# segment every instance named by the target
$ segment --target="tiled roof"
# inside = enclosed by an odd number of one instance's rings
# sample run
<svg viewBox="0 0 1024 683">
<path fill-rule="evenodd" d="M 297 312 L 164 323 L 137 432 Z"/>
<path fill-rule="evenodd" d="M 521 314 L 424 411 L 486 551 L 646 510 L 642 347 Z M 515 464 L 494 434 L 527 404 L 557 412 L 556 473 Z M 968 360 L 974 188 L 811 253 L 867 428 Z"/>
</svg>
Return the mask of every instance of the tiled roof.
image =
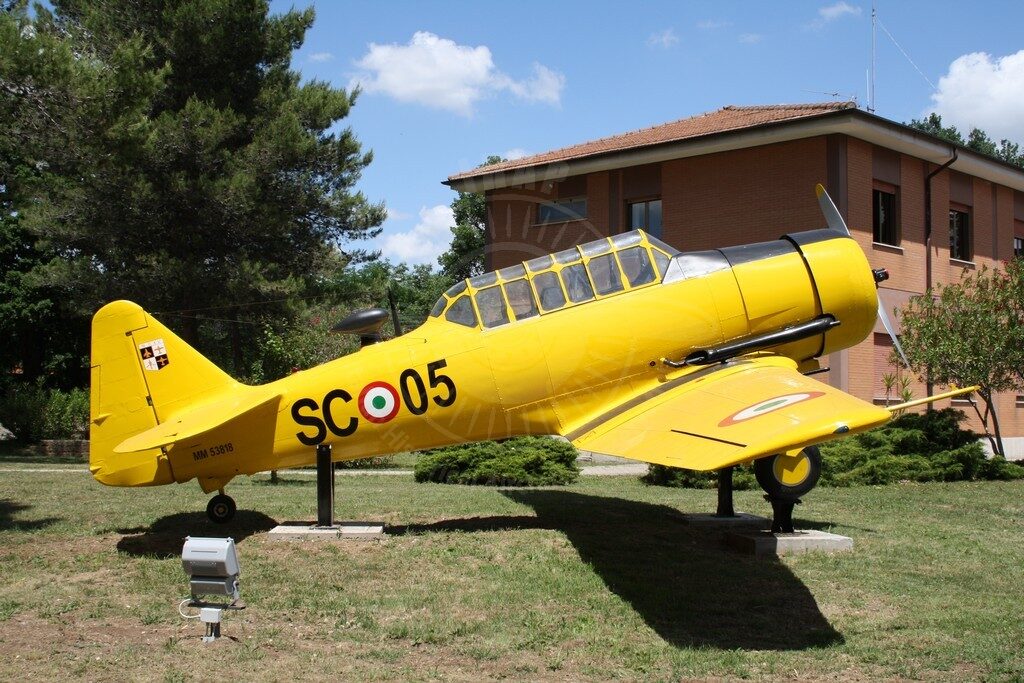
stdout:
<svg viewBox="0 0 1024 683">
<path fill-rule="evenodd" d="M 644 147 L 797 119 L 817 116 L 836 111 L 856 108 L 855 102 L 829 102 L 825 103 L 765 105 L 757 106 L 726 106 L 718 110 L 664 124 L 578 144 L 518 159 L 478 168 L 450 176 L 448 180 L 453 181 L 505 171 Z"/>
</svg>

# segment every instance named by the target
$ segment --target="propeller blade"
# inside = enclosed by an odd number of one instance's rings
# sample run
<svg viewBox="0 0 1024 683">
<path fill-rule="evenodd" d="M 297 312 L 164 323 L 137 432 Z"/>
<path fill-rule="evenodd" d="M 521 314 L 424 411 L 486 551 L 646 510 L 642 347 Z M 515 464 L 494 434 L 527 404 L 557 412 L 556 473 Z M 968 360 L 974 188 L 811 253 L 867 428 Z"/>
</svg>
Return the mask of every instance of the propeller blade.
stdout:
<svg viewBox="0 0 1024 683">
<path fill-rule="evenodd" d="M 821 184 L 817 184 L 815 188 L 821 210 L 825 217 L 829 228 L 849 236 L 850 232 L 845 223 L 839 211 L 829 196 L 825 189 Z"/>
<path fill-rule="evenodd" d="M 899 342 L 893 325 L 887 313 L 881 298 L 879 298 L 878 311 L 878 315 L 891 339 L 895 349 L 906 367 L 910 369 L 910 363 L 905 355 Z"/>
</svg>

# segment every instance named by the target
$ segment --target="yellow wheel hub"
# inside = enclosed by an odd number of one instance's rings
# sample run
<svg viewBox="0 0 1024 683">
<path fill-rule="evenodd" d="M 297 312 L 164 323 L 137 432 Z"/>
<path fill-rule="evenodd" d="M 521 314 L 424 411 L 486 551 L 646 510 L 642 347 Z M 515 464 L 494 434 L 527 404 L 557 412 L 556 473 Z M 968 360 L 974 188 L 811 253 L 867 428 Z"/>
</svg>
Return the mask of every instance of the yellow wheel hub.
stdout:
<svg viewBox="0 0 1024 683">
<path fill-rule="evenodd" d="M 811 461 L 802 450 L 794 454 L 780 454 L 775 458 L 772 469 L 775 479 L 783 485 L 791 487 L 800 485 L 808 478 L 811 472 Z"/>
</svg>

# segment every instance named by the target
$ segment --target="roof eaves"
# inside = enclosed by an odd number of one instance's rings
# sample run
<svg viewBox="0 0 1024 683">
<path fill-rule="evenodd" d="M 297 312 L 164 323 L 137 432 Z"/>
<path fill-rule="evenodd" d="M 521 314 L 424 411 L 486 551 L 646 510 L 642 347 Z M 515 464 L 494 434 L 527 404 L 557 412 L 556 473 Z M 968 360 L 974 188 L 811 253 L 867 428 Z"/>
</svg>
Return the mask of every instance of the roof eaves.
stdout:
<svg viewBox="0 0 1024 683">
<path fill-rule="evenodd" d="M 813 115 L 775 121 L 680 139 L 599 152 L 574 158 L 542 163 L 461 178 L 453 177 L 443 182 L 454 190 L 476 192 L 551 180 L 560 180 L 573 175 L 718 152 L 833 133 L 841 133 L 899 151 L 938 164 L 945 163 L 956 149 L 959 160 L 953 168 L 1024 192 L 1024 170 L 1007 162 L 990 157 L 922 131 L 855 108 L 842 108 Z"/>
</svg>

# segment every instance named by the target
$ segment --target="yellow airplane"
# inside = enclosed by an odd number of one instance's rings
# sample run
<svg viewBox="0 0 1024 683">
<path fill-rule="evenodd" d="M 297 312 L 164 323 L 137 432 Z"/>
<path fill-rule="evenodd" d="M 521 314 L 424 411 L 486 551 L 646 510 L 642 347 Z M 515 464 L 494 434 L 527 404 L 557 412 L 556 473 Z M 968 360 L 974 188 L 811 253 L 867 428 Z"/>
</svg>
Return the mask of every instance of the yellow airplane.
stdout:
<svg viewBox="0 0 1024 683">
<path fill-rule="evenodd" d="M 236 505 L 223 489 L 235 476 L 313 464 L 317 445 L 332 444 L 333 460 L 346 460 L 457 443 L 533 434 L 560 434 L 582 449 L 676 467 L 710 471 L 753 461 L 759 482 L 771 497 L 790 500 L 814 488 L 822 463 L 815 444 L 883 424 L 901 407 L 880 408 L 807 376 L 822 371 L 818 358 L 858 343 L 872 330 L 879 307 L 875 288 L 885 271 L 873 271 L 820 184 L 817 193 L 830 228 L 787 235 L 776 241 L 685 254 L 638 230 L 606 238 L 457 283 L 438 300 L 425 324 L 407 334 L 262 386 L 246 386 L 232 379 L 133 302 L 115 301 L 98 310 L 92 324 L 90 470 L 97 480 L 111 486 L 154 486 L 197 479 L 204 493 L 219 491 L 206 510 L 213 521 L 230 521 Z"/>
</svg>

